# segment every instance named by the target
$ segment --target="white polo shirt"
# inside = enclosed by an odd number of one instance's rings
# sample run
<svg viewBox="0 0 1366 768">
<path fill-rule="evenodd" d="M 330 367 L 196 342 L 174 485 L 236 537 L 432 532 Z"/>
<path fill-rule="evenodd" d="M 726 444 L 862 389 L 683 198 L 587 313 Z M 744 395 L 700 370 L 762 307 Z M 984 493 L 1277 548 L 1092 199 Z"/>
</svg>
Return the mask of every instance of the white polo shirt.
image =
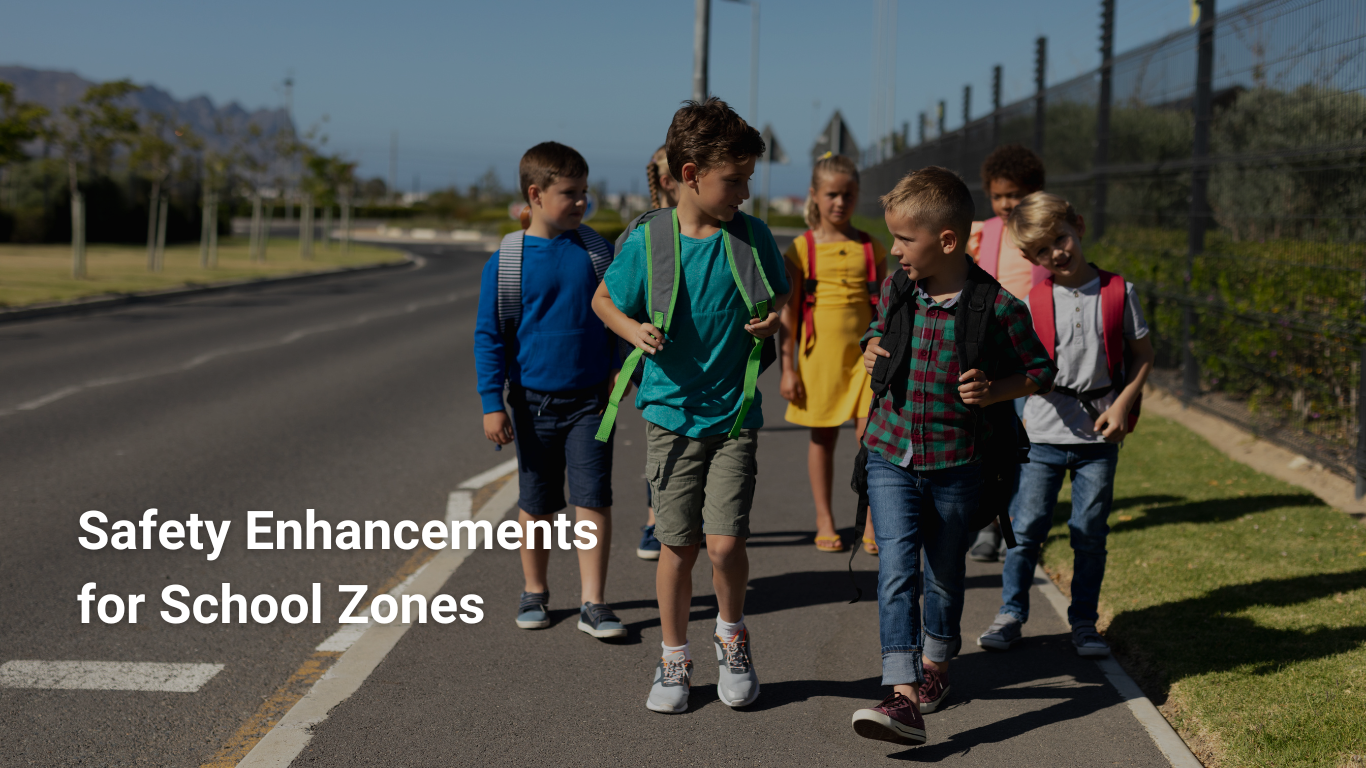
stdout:
<svg viewBox="0 0 1366 768">
<path fill-rule="evenodd" d="M 1111 384 L 1104 347 L 1100 294 L 1100 281 L 1099 277 L 1077 288 L 1068 288 L 1055 284 L 1053 288 L 1057 374 L 1053 384 L 1081 392 L 1104 387 Z M 1078 399 L 1051 392 L 1045 395 L 1033 395 L 1027 398 L 1023 418 L 1030 441 L 1035 443 L 1074 444 L 1105 442 Z M 1124 338 L 1130 340 L 1143 338 L 1149 334 L 1133 285 L 1125 281 Z M 1118 393 L 1112 392 L 1093 402 L 1101 413 L 1114 403 Z"/>
</svg>

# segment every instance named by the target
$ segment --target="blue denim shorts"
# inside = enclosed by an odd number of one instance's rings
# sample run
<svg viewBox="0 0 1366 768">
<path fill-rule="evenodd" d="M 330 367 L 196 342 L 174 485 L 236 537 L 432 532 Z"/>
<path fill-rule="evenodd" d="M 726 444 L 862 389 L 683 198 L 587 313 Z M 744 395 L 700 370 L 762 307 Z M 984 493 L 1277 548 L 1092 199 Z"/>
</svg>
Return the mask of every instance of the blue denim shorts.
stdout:
<svg viewBox="0 0 1366 768">
<path fill-rule="evenodd" d="M 553 514 L 567 508 L 564 489 L 567 478 L 569 490 L 568 504 L 597 508 L 612 506 L 611 486 L 613 439 L 601 443 L 595 439 L 609 397 L 605 382 L 599 386 L 567 392 L 547 393 L 521 388 L 511 388 L 508 396 L 518 461 L 519 507 L 532 516 Z"/>
</svg>

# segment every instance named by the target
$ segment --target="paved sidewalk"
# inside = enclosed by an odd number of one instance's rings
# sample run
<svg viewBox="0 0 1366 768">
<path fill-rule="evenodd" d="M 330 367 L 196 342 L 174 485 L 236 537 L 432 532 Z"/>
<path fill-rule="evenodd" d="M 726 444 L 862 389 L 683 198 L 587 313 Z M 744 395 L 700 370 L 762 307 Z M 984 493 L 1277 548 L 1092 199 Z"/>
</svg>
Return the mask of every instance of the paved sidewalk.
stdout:
<svg viewBox="0 0 1366 768">
<path fill-rule="evenodd" d="M 969 564 L 964 651 L 952 666 L 952 703 L 943 711 L 926 717 L 929 743 L 916 749 L 861 739 L 850 728 L 851 712 L 881 699 L 874 559 L 861 552 L 853 562 L 865 598 L 854 605 L 844 557 L 818 553 L 809 541 L 813 515 L 806 475 L 807 432 L 781 422 L 781 400 L 772 395 L 764 410 L 772 427 L 760 433 L 760 474 L 750 542 L 751 584 L 746 611 L 763 692 L 754 707 L 734 712 L 719 702 L 710 635 L 716 614 L 708 567 L 698 562 L 690 636 L 696 664 L 690 712 L 671 717 L 644 708 L 661 637 L 654 595 L 654 566 L 633 555 L 643 517 L 643 425 L 634 409 L 623 409 L 616 451 L 616 524 L 608 596 L 630 632 L 624 643 L 609 645 L 577 632 L 577 571 L 573 553 L 554 552 L 551 571 L 552 628 L 540 631 L 517 630 L 512 620 L 522 582 L 517 554 L 499 549 L 474 553 L 442 590 L 453 595 L 476 593 L 485 597 L 486 618 L 480 625 L 415 625 L 354 696 L 334 709 L 294 765 L 405 766 L 476 765 L 877 765 L 891 759 L 969 766 L 1168 766 L 1166 760 L 1094 663 L 1074 656 L 1064 624 L 1036 588 L 1025 639 L 1008 654 L 985 654 L 973 642 L 996 612 L 1000 595 L 1000 566 Z M 847 428 L 841 435 L 836 491 L 838 521 L 852 523 L 852 499 L 846 484 L 855 435 Z M 769 374 L 763 391 L 776 395 L 776 378 Z"/>
</svg>

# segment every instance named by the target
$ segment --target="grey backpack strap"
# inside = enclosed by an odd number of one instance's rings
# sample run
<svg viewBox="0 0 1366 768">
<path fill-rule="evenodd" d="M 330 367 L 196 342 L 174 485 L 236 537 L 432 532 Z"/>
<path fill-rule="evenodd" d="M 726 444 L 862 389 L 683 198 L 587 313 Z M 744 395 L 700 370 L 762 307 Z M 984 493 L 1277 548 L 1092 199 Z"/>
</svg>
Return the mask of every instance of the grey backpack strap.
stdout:
<svg viewBox="0 0 1366 768">
<path fill-rule="evenodd" d="M 581 225 L 576 232 L 583 246 L 590 256 L 597 282 L 601 282 L 614 257 L 614 248 L 598 233 L 586 225 Z"/>
<path fill-rule="evenodd" d="M 647 297 L 647 308 L 649 321 L 662 331 L 668 331 L 676 304 L 680 273 L 681 260 L 676 252 L 678 245 L 678 224 L 676 210 L 666 209 L 663 215 L 654 217 L 644 225 L 646 229 Z"/>
<path fill-rule="evenodd" d="M 772 306 L 774 294 L 758 259 L 752 223 L 749 216 L 741 212 L 726 224 L 727 242 L 731 251 L 734 274 L 737 284 L 745 294 L 746 304 L 756 316 L 765 317 Z"/>
<path fill-rule="evenodd" d="M 664 208 L 659 209 L 653 209 L 638 215 L 628 224 L 626 228 L 619 236 L 615 242 L 616 251 L 620 251 L 630 234 L 638 227 L 646 223 L 660 213 L 669 211 L 670 209 Z"/>
<path fill-rule="evenodd" d="M 522 316 L 522 259 L 524 232 L 520 230 L 505 235 L 500 244 L 497 280 L 497 306 L 498 328 L 505 341 L 514 338 Z"/>
</svg>

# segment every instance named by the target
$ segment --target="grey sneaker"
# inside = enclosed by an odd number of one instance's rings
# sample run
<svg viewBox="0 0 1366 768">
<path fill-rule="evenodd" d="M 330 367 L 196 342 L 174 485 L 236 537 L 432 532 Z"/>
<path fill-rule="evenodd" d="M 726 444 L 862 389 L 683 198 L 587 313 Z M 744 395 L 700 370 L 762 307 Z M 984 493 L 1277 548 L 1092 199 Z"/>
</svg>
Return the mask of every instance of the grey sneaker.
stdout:
<svg viewBox="0 0 1366 768">
<path fill-rule="evenodd" d="M 607 605 L 585 602 L 581 607 L 578 629 L 596 638 L 605 639 L 624 637 L 627 633 L 625 628 Z"/>
<path fill-rule="evenodd" d="M 532 593 L 522 591 L 516 621 L 517 627 L 524 629 L 541 629 L 549 627 L 550 623 L 548 612 L 548 592 Z"/>
<path fill-rule="evenodd" d="M 1085 657 L 1105 657 L 1110 655 L 1110 648 L 1093 625 L 1079 625 L 1072 628 L 1072 641 L 1078 655 Z"/>
<path fill-rule="evenodd" d="M 690 677 L 692 669 L 692 660 L 665 661 L 662 657 L 657 665 L 656 672 L 646 706 L 650 710 L 663 713 L 682 713 L 688 709 L 688 699 L 690 691 Z"/>
<path fill-rule="evenodd" d="M 724 704 L 733 708 L 745 707 L 755 701 L 760 691 L 760 684 L 753 666 L 749 642 L 749 636 L 747 628 L 728 640 L 724 640 L 718 635 L 713 635 L 719 666 L 719 675 L 717 687 L 718 697 Z"/>
<path fill-rule="evenodd" d="M 978 646 L 986 649 L 1000 651 L 1009 650 L 1013 644 L 1020 639 L 1022 632 L 1022 623 L 1012 615 L 1002 613 L 998 615 L 988 629 L 977 640 Z"/>
<path fill-rule="evenodd" d="M 1003 537 L 995 527 L 990 526 L 979 532 L 976 540 L 968 553 L 968 558 L 976 562 L 994 562 L 998 560 Z"/>
</svg>

